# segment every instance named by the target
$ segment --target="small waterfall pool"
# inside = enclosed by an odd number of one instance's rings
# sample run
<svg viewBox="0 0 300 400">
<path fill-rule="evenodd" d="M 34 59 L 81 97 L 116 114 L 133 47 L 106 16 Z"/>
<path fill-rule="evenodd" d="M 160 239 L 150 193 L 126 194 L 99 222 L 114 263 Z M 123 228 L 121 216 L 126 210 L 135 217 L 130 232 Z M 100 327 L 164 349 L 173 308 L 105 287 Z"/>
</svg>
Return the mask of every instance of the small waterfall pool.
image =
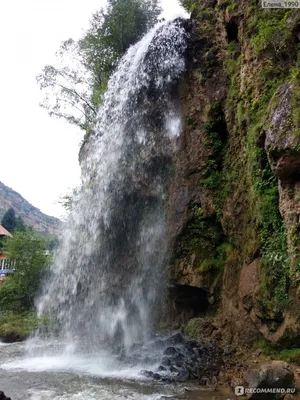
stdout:
<svg viewBox="0 0 300 400">
<path fill-rule="evenodd" d="M 93 400 L 189 400 L 211 400 L 219 393 L 202 391 L 197 384 L 175 383 L 169 384 L 157 382 L 146 378 L 140 374 L 141 369 L 137 367 L 127 368 L 117 367 L 111 355 L 102 351 L 96 354 L 82 356 L 63 353 L 59 354 L 59 349 L 63 346 L 56 342 L 40 342 L 39 346 L 44 356 L 29 356 L 26 343 L 0 344 L 0 389 L 13 400 Z M 228 399 L 221 396 L 220 399 Z"/>
</svg>

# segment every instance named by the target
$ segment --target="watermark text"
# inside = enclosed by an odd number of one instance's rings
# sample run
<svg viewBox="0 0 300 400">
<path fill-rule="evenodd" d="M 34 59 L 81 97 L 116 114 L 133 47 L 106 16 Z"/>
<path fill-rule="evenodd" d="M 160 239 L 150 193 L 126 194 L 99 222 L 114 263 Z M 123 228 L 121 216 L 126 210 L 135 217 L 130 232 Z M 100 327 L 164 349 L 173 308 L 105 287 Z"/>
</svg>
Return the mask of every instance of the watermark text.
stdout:
<svg viewBox="0 0 300 400">
<path fill-rule="evenodd" d="M 235 388 L 235 395 L 238 396 L 243 396 L 249 394 L 294 394 L 296 390 L 295 388 L 247 388 L 242 386 L 238 386 L 236 387 Z"/>
<path fill-rule="evenodd" d="M 261 0 L 262 8 L 268 8 L 266 9 L 275 8 L 288 8 L 286 9 L 295 8 L 300 8 L 300 1 L 291 1 L 279 0 L 273 1 Z"/>
</svg>

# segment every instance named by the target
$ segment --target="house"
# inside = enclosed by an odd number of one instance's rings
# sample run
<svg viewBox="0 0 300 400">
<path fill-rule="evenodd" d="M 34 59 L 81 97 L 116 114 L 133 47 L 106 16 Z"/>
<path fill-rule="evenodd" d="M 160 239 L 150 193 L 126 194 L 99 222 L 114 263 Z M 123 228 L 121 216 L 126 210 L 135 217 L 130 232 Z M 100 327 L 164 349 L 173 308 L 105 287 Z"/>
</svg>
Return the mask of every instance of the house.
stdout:
<svg viewBox="0 0 300 400">
<path fill-rule="evenodd" d="M 13 265 L 12 261 L 7 257 L 7 253 L 6 255 L 0 247 L 0 279 L 2 282 L 4 278 L 9 274 L 13 272 L 13 268 L 12 270 Z M 13 238 L 13 235 L 8 231 L 1 225 L 0 226 L 0 240 L 5 237 L 9 237 Z"/>
</svg>

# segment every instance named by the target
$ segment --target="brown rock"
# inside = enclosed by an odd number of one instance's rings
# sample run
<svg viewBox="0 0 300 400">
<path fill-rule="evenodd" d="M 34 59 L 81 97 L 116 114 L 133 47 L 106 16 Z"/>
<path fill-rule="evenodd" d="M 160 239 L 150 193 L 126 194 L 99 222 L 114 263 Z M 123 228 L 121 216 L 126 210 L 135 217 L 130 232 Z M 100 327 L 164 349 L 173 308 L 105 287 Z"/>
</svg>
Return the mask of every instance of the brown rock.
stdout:
<svg viewBox="0 0 300 400">
<path fill-rule="evenodd" d="M 269 127 L 266 133 L 265 147 L 268 154 L 270 163 L 272 168 L 280 180 L 284 182 L 299 180 L 300 164 L 300 153 L 299 148 L 300 142 L 300 138 L 294 134 L 294 127 L 292 123 L 292 107 L 291 103 L 292 93 L 291 85 L 285 84 L 279 88 L 277 95 L 279 99 L 279 104 L 272 109 L 269 119 Z"/>
<path fill-rule="evenodd" d="M 243 380 L 239 378 L 233 377 L 230 381 L 230 386 L 232 389 L 233 391 L 236 387 L 243 386 L 244 386 L 244 382 Z"/>
<path fill-rule="evenodd" d="M 296 398 L 292 395 L 290 394 L 286 394 L 288 395 L 285 395 L 284 400 L 293 400 Z"/>
<path fill-rule="evenodd" d="M 257 368 L 247 370 L 244 377 L 248 384 L 249 388 L 273 388 L 286 389 L 294 387 L 294 377 L 293 373 L 291 369 L 287 363 L 282 361 L 271 361 L 273 362 L 266 363 Z M 284 398 L 284 394 L 278 394 L 274 397 L 273 393 L 266 394 L 260 393 L 256 393 L 251 395 L 250 399 L 256 399 L 260 400 L 269 399 L 280 399 Z"/>
<path fill-rule="evenodd" d="M 206 318 L 194 318 L 189 321 L 189 322 L 185 328 L 185 332 L 192 338 L 199 340 L 203 338 L 209 338 L 217 328 L 216 327 L 210 319 Z"/>
</svg>

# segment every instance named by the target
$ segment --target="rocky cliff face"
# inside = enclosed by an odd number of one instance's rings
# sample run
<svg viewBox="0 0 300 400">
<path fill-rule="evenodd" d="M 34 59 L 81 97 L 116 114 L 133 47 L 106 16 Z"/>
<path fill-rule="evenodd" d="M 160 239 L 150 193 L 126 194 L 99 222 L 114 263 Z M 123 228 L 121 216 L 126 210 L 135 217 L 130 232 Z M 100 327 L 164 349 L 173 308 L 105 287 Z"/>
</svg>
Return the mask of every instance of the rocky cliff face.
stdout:
<svg viewBox="0 0 300 400">
<path fill-rule="evenodd" d="M 59 219 L 46 215 L 27 201 L 21 195 L 0 182 L 0 221 L 4 214 L 9 208 L 13 208 L 17 216 L 21 216 L 25 224 L 32 227 L 35 231 L 40 232 L 44 234 L 48 234 L 57 236 L 60 234 L 61 230 L 60 226 L 61 222 Z"/>
<path fill-rule="evenodd" d="M 166 301 L 164 321 L 173 327 L 187 326 L 186 330 L 196 338 L 200 334 L 238 346 L 252 346 L 254 342 L 261 338 L 278 347 L 300 347 L 300 96 L 300 11 L 291 9 L 263 10 L 257 0 L 245 0 L 238 2 L 231 0 L 193 0 L 188 2 L 192 16 L 186 28 L 191 29 L 186 72 L 173 92 L 176 104 L 181 107 L 184 124 L 183 132 L 177 140 L 177 149 L 168 164 L 170 172 L 167 201 L 168 236 L 171 250 L 169 291 Z M 89 137 L 81 150 L 81 162 L 87 157 L 92 141 Z M 144 186 L 137 173 L 136 180 L 144 195 L 153 189 Z"/>
<path fill-rule="evenodd" d="M 187 323 L 190 318 L 201 315 L 209 326 L 209 335 L 233 344 L 251 345 L 262 336 L 274 345 L 292 347 L 300 346 L 300 235 L 300 51 L 299 46 L 300 10 L 262 10 L 258 1 L 244 0 L 240 1 L 191 1 L 193 27 L 188 54 L 188 69 L 181 83 L 180 96 L 185 125 L 174 160 L 174 175 L 169 188 L 169 235 L 172 243 L 171 282 L 168 309 L 169 324 L 180 325 Z"/>
</svg>

